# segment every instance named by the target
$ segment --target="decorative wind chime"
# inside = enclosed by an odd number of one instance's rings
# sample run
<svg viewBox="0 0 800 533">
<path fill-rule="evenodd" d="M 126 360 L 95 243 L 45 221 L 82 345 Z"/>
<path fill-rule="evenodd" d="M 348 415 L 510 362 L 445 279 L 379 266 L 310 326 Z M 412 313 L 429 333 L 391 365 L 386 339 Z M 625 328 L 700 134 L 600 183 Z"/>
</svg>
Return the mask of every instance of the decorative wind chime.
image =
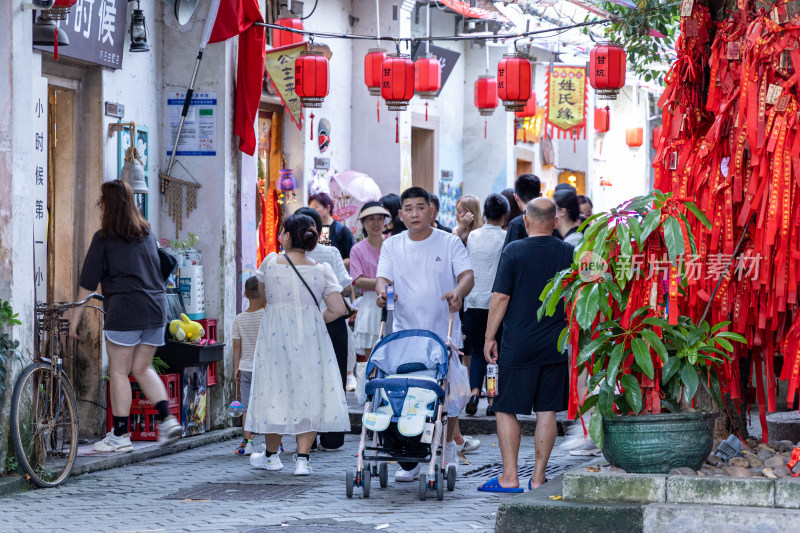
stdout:
<svg viewBox="0 0 800 533">
<path fill-rule="evenodd" d="M 185 203 L 187 218 L 193 210 L 197 208 L 197 192 L 202 186 L 195 181 L 191 182 L 172 177 L 162 173 L 158 173 L 161 180 L 161 192 L 164 196 L 164 201 L 166 202 L 168 215 L 175 223 L 175 238 L 177 239 L 182 228 L 183 211 L 184 201 L 184 188 L 186 198 Z"/>
<path fill-rule="evenodd" d="M 284 169 L 279 170 L 278 190 L 281 191 L 277 200 L 278 204 L 283 204 L 296 203 L 296 182 L 291 169 Z"/>
<path fill-rule="evenodd" d="M 681 5 L 680 36 L 676 42 L 677 59 L 666 76 L 666 88 L 658 104 L 663 110 L 663 128 L 657 140 L 655 188 L 694 199 L 699 209 L 715 222 L 710 230 L 699 224 L 691 225 L 701 265 L 719 261 L 720 281 L 702 278 L 689 281 L 688 294 L 679 296 L 683 312 L 693 317 L 711 315 L 711 322 L 731 321 L 730 330 L 747 337 L 747 347 L 736 346 L 730 361 L 720 362 L 722 391 L 735 400 L 745 400 L 741 372 L 753 371 L 763 433 L 762 440 L 767 443 L 766 411 L 775 411 L 775 356 L 783 357 L 781 379 L 789 382 L 787 401 L 791 408 L 800 383 L 800 315 L 797 311 L 800 286 L 800 131 L 797 79 L 800 75 L 800 29 L 795 20 L 788 24 L 787 5 L 780 3 L 762 10 L 749 0 L 739 2 L 740 11 L 729 15 L 725 21 L 713 24 L 707 6 L 687 0 Z"/>
</svg>

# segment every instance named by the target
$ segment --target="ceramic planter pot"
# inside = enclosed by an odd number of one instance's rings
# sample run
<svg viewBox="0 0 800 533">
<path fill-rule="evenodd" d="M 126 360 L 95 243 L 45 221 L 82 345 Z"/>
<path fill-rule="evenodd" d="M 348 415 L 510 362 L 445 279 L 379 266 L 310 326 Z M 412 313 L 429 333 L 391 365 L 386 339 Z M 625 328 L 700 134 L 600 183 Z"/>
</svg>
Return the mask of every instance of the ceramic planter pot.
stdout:
<svg viewBox="0 0 800 533">
<path fill-rule="evenodd" d="M 603 421 L 604 440 L 603 455 L 610 464 L 631 473 L 668 473 L 672 468 L 687 467 L 698 470 L 712 451 L 714 422 L 719 413 L 669 413 L 632 416 L 617 416 Z"/>
</svg>

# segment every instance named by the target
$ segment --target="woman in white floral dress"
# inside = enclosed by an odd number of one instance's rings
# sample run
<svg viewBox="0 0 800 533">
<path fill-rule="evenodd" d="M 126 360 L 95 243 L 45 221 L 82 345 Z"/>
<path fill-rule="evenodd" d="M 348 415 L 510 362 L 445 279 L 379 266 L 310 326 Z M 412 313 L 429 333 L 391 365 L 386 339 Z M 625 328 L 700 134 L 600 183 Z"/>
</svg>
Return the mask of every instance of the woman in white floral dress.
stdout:
<svg viewBox="0 0 800 533">
<path fill-rule="evenodd" d="M 349 416 L 336 357 L 325 324 L 345 314 L 346 310 L 340 293 L 341 288 L 330 266 L 307 258 L 305 253 L 316 246 L 318 235 L 312 219 L 304 215 L 292 215 L 286 219 L 280 238 L 285 254 L 272 253 L 263 261 L 256 274 L 267 301 L 254 354 L 254 366 L 246 430 L 266 435 L 266 453 L 252 453 L 250 461 L 252 466 L 269 470 L 279 470 L 283 467 L 278 452 L 282 435 L 296 435 L 297 453 L 295 475 L 309 475 L 308 455 L 317 432 L 350 431 Z M 319 304 L 323 300 L 328 308 L 320 312 Z"/>
</svg>

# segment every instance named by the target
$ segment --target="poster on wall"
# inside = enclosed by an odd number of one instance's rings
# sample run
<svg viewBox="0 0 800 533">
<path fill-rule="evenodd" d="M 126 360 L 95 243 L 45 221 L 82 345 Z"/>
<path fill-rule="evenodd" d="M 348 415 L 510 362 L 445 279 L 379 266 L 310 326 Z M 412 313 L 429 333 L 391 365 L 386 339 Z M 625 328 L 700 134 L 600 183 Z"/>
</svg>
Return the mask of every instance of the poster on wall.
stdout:
<svg viewBox="0 0 800 533">
<path fill-rule="evenodd" d="M 48 87 L 47 80 L 42 77 L 36 77 L 33 84 L 33 95 L 30 119 L 33 126 L 33 156 L 31 162 L 31 174 L 30 178 L 34 186 L 33 203 L 34 269 L 34 277 L 35 299 L 37 304 L 43 304 L 48 301 L 47 288 L 47 240 L 48 218 L 48 171 L 47 167 L 48 157 Z"/>
<path fill-rule="evenodd" d="M 442 225 L 453 228 L 457 225 L 455 214 L 456 210 L 456 202 L 461 195 L 463 187 L 463 182 L 453 182 L 452 172 L 442 171 L 442 175 L 439 186 L 439 194 L 440 208 L 438 220 Z"/>
<path fill-rule="evenodd" d="M 125 37 L 128 20 L 127 12 L 128 0 L 79 0 L 71 7 L 65 20 L 56 21 L 58 31 L 65 33 L 69 41 L 69 46 L 61 46 L 58 50 L 59 56 L 69 57 L 115 69 L 121 69 L 124 52 Z M 34 46 L 34 48 L 54 52 L 54 46 Z"/>
<path fill-rule="evenodd" d="M 195 92 L 192 96 L 189 109 L 185 120 L 177 150 L 177 156 L 216 156 L 217 116 L 217 92 Z M 169 124 L 169 140 L 166 155 L 171 156 L 181 117 L 182 108 L 186 94 L 185 92 L 174 92 L 167 95 L 167 109 Z"/>
</svg>

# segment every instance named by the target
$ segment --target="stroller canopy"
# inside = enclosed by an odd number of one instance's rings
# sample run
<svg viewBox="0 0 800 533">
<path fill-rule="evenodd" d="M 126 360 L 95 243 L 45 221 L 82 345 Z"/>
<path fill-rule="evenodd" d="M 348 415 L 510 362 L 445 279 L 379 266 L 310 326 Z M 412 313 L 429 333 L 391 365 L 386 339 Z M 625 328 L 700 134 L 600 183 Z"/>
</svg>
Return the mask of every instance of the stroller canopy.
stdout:
<svg viewBox="0 0 800 533">
<path fill-rule="evenodd" d="M 447 375 L 448 365 L 448 351 L 443 341 L 435 334 L 426 330 L 405 330 L 390 334 L 377 343 L 371 354 L 366 367 L 365 376 L 370 376 L 376 367 L 384 375 L 403 373 L 413 370 L 430 370 L 435 372 L 435 377 L 440 379 Z"/>
</svg>

